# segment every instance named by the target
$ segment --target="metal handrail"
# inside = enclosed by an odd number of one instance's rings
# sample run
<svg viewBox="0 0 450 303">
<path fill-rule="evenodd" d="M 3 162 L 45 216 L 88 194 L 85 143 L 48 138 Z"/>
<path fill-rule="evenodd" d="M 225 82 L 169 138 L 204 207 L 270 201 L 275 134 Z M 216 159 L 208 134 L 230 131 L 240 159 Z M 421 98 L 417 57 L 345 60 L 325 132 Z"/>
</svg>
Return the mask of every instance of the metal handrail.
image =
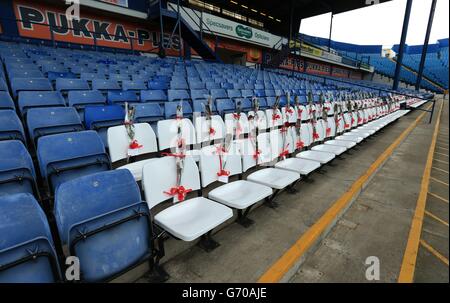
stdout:
<svg viewBox="0 0 450 303">
<path fill-rule="evenodd" d="M 208 30 L 208 34 L 210 34 L 214 36 L 216 38 L 218 38 L 219 37 L 215 34 L 214 33 L 204 21 L 203 23 L 201 16 L 198 15 L 196 11 L 192 9 L 192 12 L 198 17 L 201 22 L 200 24 L 195 21 L 189 13 L 184 7 L 180 5 L 180 7 L 186 14 L 199 28 L 204 28 L 199 25 L 205 25 L 207 30 Z M 176 8 L 172 6 L 176 4 L 174 4 L 169 2 L 167 4 L 173 9 L 175 10 Z"/>
</svg>

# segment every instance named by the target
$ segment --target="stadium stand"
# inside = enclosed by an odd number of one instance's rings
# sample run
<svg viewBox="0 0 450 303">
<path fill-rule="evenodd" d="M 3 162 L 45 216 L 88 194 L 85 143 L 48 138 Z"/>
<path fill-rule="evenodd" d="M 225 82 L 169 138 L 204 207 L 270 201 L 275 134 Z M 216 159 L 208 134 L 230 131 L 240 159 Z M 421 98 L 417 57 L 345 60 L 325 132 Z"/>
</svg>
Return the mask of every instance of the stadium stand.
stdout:
<svg viewBox="0 0 450 303">
<path fill-rule="evenodd" d="M 246 215 L 260 201 L 276 208 L 274 198 L 283 190 L 296 194 L 295 186 L 304 179 L 354 148 L 363 145 L 367 139 L 430 99 L 430 93 L 406 88 L 393 91 L 386 85 L 361 77 L 343 79 L 332 74 L 321 75 L 281 67 L 266 66 L 261 62 L 256 68 L 194 58 L 159 57 L 143 55 L 136 51 L 126 52 L 76 45 L 48 45 L 32 40 L 0 41 L 0 234 L 5 235 L 0 244 L 0 282 L 52 282 L 63 280 L 56 251 L 65 251 L 62 257 L 77 256 L 80 260 L 83 282 L 111 281 L 146 261 L 155 266 L 165 254 L 160 248 L 168 236 L 187 242 L 198 240 L 201 248 L 208 252 L 219 246 L 212 238 L 212 231 L 232 219 L 235 211 L 238 223 L 247 228 L 253 223 Z M 448 90 L 448 39 L 429 49 L 424 76 Z M 368 58 L 377 73 L 393 77 L 394 61 L 381 57 L 381 48 L 366 49 L 335 43 L 331 47 L 347 57 Z M 420 49 L 412 47 L 405 59 L 401 80 L 414 84 Z M 424 78 L 422 87 L 436 92 L 437 87 Z M 321 47 L 323 40 L 310 37 L 308 42 Z M 178 155 L 172 151 L 185 144 L 187 150 Z M 56 222 L 57 232 L 49 228 L 50 217 Z M 180 159 L 184 162 L 182 173 L 177 170 Z M 129 120 L 128 106 L 133 112 L 133 120 Z M 181 203 L 167 206 L 168 200 Z M 39 244 L 39 253 L 31 248 Z"/>
</svg>

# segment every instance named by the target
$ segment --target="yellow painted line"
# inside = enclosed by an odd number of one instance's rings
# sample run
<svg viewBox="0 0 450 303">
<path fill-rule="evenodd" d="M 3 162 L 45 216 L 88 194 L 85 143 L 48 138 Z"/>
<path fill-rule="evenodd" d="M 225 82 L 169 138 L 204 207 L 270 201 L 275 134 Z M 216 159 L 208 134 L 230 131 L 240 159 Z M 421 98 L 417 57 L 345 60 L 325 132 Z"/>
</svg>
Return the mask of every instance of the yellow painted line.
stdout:
<svg viewBox="0 0 450 303">
<path fill-rule="evenodd" d="M 447 157 L 449 157 L 449 155 L 447 154 L 442 153 L 438 152 L 435 152 L 435 154 L 440 155 Z"/>
<path fill-rule="evenodd" d="M 429 192 L 428 193 L 428 194 L 444 202 L 449 203 L 449 200 L 442 197 L 436 194 Z"/>
<path fill-rule="evenodd" d="M 411 227 L 406 247 L 403 258 L 398 280 L 399 283 L 413 283 L 415 268 L 419 246 L 424 215 L 429 185 L 429 181 L 431 174 L 431 169 L 433 162 L 433 158 L 440 122 L 444 102 L 441 102 L 441 106 L 440 108 L 428 154 L 421 185 L 421 190 L 418 199 L 414 215 L 412 219 Z"/>
<path fill-rule="evenodd" d="M 449 186 L 449 184 L 436 178 L 432 177 L 430 177 L 430 179 L 441 184 L 446 185 L 444 186 Z"/>
<path fill-rule="evenodd" d="M 363 175 L 359 177 L 343 195 L 337 200 L 333 204 L 295 243 L 295 244 L 286 251 L 258 280 L 259 283 L 275 283 L 280 281 L 286 274 L 315 243 L 323 233 L 335 220 L 349 204 L 352 200 L 360 191 L 364 185 L 377 170 L 390 156 L 394 151 L 419 123 L 426 113 L 424 112 L 418 116 L 414 122 L 405 130 L 401 134 L 372 164 Z M 432 108 L 429 105 L 428 109 Z"/>
<path fill-rule="evenodd" d="M 427 215 L 433 219 L 446 226 L 449 227 L 449 223 L 433 214 L 430 212 L 426 210 L 425 213 Z"/>
<path fill-rule="evenodd" d="M 434 159 L 435 161 L 446 164 L 450 164 L 448 163 L 450 162 L 441 160 L 437 159 Z"/>
<path fill-rule="evenodd" d="M 441 261 L 448 266 L 449 266 L 449 260 L 444 256 L 437 251 L 431 246 L 423 240 L 421 238 L 420 243 L 420 244 L 436 257 Z"/>
<path fill-rule="evenodd" d="M 434 167 L 431 168 L 445 173 L 449 174 L 449 172 L 443 169 L 436 167 L 432 166 Z"/>
</svg>

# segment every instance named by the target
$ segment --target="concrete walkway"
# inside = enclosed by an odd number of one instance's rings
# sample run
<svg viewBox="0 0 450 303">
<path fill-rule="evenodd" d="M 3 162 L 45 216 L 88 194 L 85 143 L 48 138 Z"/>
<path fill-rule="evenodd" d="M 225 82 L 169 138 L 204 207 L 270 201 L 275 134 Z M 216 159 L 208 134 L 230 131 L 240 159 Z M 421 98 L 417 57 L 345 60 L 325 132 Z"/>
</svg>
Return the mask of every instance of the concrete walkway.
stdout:
<svg viewBox="0 0 450 303">
<path fill-rule="evenodd" d="M 326 174 L 313 174 L 314 183 L 300 183 L 297 187 L 299 194 L 281 193 L 277 200 L 280 206 L 274 210 L 263 206 L 255 208 L 249 215 L 256 223 L 247 229 L 229 221 L 213 236 L 222 246 L 208 254 L 193 244 L 171 239 L 166 242 L 166 251 L 171 253 L 162 260 L 164 267 L 171 277 L 170 282 L 256 282 L 297 240 L 307 229 L 313 225 L 342 194 L 346 192 L 353 182 L 358 179 L 383 152 L 417 117 L 421 113 L 417 111 L 406 116 L 365 142 L 343 160 L 335 160 L 336 167 L 326 167 Z M 382 280 L 394 282 L 401 260 L 413 209 L 416 201 L 433 125 L 428 125 L 425 117 L 415 130 L 399 148 L 385 166 L 385 170 L 380 171 L 373 180 L 371 188 L 366 190 L 341 221 L 332 231 L 315 253 L 309 256 L 300 270 L 290 281 L 295 282 L 306 282 L 321 281 L 337 282 L 364 281 L 365 261 L 366 256 L 375 255 L 380 257 L 383 270 Z M 142 278 L 137 282 L 147 282 L 146 278 Z"/>
<path fill-rule="evenodd" d="M 347 212 L 342 219 L 331 231 L 314 254 L 310 256 L 290 282 L 369 282 L 366 278 L 366 258 L 373 256 L 378 257 L 380 264 L 380 282 L 397 282 L 407 241 L 413 215 L 415 210 L 429 147 L 434 128 L 435 120 L 430 126 L 425 118 L 421 123 L 398 148 L 390 159 L 376 175 Z M 448 282 L 448 267 L 421 247 L 416 268 L 415 282 Z M 448 258 L 448 227 L 428 217 L 425 220 L 422 237 L 428 241 Z M 427 208 L 434 212 L 448 222 L 448 204 L 434 201 L 429 203 Z M 448 200 L 448 187 L 444 190 L 442 186 L 432 183 L 433 190 Z M 448 101 L 446 101 L 443 114 L 446 118 L 441 123 L 442 128 L 448 127 Z M 439 110 L 440 102 L 436 108 L 436 114 Z M 448 173 L 444 179 L 448 184 Z"/>
</svg>

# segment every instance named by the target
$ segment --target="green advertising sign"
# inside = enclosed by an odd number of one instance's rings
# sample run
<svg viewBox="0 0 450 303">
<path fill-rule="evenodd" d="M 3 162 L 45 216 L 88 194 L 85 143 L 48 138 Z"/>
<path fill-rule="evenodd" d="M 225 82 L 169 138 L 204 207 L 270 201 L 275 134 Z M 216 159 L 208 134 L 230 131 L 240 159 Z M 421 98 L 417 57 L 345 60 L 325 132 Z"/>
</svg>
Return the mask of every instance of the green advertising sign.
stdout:
<svg viewBox="0 0 450 303">
<path fill-rule="evenodd" d="M 253 35 L 253 33 L 252 28 L 243 26 L 244 25 L 239 25 L 235 27 L 236 33 L 239 37 L 240 37 L 248 39 L 252 39 Z"/>
</svg>

